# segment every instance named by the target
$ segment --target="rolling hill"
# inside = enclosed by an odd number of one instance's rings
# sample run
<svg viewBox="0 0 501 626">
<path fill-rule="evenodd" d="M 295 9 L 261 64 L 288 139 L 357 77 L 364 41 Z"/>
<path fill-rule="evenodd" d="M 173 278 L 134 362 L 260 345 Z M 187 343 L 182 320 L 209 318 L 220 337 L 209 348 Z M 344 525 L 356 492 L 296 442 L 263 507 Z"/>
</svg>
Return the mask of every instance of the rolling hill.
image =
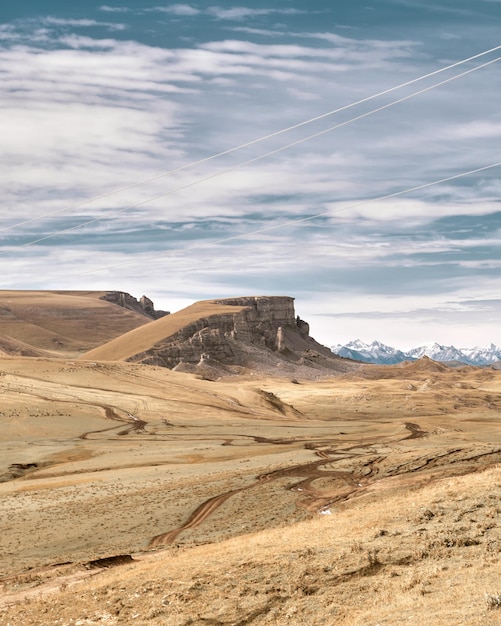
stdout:
<svg viewBox="0 0 501 626">
<path fill-rule="evenodd" d="M 139 305 L 134 308 L 130 308 L 135 299 L 121 292 L 65 291 L 30 291 L 0 290 L 0 341 L 16 342 L 20 342 L 26 346 L 19 351 L 26 351 L 29 347 L 35 351 L 45 351 L 54 355 L 74 356 L 86 351 L 130 330 L 151 322 L 152 318 Z M 123 294 L 122 305 L 108 300 L 114 294 Z M 119 303 L 121 298 L 114 298 Z"/>
</svg>

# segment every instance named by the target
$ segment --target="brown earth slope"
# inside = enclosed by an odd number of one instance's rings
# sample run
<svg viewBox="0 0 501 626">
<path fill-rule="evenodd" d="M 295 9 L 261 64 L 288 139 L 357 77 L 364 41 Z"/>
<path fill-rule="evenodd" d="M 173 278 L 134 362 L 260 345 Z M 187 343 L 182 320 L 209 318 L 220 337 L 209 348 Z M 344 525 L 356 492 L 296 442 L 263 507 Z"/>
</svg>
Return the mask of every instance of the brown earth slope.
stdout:
<svg viewBox="0 0 501 626">
<path fill-rule="evenodd" d="M 29 356 L 34 356 L 26 353 L 27 346 L 36 351 L 47 351 L 55 355 L 74 355 L 88 350 L 132 329 L 150 322 L 152 318 L 146 314 L 138 307 L 134 310 L 104 299 L 121 292 L 0 290 L 0 343 L 4 337 L 11 348 L 0 348 L 11 355 L 13 342 L 21 342 L 26 346 L 16 351 Z M 135 301 L 129 294 L 123 294 L 125 305 L 128 300 Z"/>
<path fill-rule="evenodd" d="M 88 565 L 89 569 L 76 571 L 60 566 L 52 571 L 34 572 L 17 581 L 18 588 L 24 588 L 25 601 L 20 601 L 20 592 L 6 592 L 3 601 L 12 604 L 0 612 L 2 626 L 83 626 L 101 624 L 151 626 L 218 626 L 241 625 L 266 626 L 400 626 L 407 623 L 416 626 L 500 626 L 501 592 L 499 581 L 499 522 L 501 491 L 501 466 L 475 474 L 434 482 L 409 491 L 386 494 L 383 507 L 378 496 L 367 501 L 341 504 L 331 516 L 321 516 L 286 527 L 254 533 L 208 545 L 185 547 L 173 546 L 160 552 Z"/>
</svg>

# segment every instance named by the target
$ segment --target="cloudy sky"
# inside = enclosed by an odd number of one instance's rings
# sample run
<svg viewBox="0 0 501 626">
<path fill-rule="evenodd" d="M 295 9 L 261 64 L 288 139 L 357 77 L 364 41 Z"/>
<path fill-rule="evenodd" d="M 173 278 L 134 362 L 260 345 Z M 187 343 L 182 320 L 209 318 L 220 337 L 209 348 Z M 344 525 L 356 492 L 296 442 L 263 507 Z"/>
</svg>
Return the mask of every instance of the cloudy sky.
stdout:
<svg viewBox="0 0 501 626">
<path fill-rule="evenodd" d="M 348 2 L 283 0 L 170 3 L 142 0 L 80 0 L 25 0 L 0 4 L 0 126 L 1 148 L 0 257 L 3 289 L 114 289 L 151 297 L 157 307 L 175 311 L 199 299 L 240 295 L 294 295 L 297 313 L 310 323 L 312 335 L 327 346 L 357 338 L 405 348 L 434 340 L 463 347 L 501 342 L 501 166 L 501 106 L 501 50 L 486 52 L 500 45 L 501 0 L 369 0 Z M 478 54 L 473 60 L 441 70 Z"/>
</svg>

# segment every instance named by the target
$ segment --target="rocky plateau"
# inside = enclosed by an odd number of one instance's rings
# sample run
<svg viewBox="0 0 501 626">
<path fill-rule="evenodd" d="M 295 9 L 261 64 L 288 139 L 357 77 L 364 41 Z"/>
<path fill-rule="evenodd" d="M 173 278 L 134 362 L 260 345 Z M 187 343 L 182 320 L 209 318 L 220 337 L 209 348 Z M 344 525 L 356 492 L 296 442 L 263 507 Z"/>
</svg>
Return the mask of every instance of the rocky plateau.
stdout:
<svg viewBox="0 0 501 626">
<path fill-rule="evenodd" d="M 283 296 L 255 296 L 221 299 L 201 302 L 143 327 L 135 329 L 121 337 L 83 355 L 83 359 L 96 359 L 113 360 L 117 358 L 132 362 L 159 366 L 186 372 L 196 373 L 209 377 L 241 373 L 246 370 L 261 371 L 270 371 L 309 376 L 317 376 L 322 373 L 345 371 L 356 366 L 339 357 L 309 336 L 309 325 L 295 314 L 294 298 Z"/>
</svg>

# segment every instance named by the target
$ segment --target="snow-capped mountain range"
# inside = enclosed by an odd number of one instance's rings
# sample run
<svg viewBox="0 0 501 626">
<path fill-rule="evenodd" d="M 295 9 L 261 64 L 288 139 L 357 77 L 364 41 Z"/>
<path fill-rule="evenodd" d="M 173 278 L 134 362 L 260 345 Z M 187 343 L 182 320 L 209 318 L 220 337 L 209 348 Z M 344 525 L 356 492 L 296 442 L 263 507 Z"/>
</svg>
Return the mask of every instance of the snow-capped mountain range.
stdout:
<svg viewBox="0 0 501 626">
<path fill-rule="evenodd" d="M 424 356 L 428 357 L 436 361 L 454 361 L 477 366 L 491 365 L 501 360 L 501 349 L 493 344 L 484 348 L 477 347 L 473 348 L 457 348 L 453 346 L 444 346 L 437 343 L 433 343 L 411 349 L 405 352 L 383 344 L 377 341 L 367 344 L 359 340 L 355 340 L 345 345 L 337 345 L 331 347 L 332 352 L 341 356 L 363 362 L 378 364 L 394 364 L 408 360 L 416 360 Z"/>
</svg>

